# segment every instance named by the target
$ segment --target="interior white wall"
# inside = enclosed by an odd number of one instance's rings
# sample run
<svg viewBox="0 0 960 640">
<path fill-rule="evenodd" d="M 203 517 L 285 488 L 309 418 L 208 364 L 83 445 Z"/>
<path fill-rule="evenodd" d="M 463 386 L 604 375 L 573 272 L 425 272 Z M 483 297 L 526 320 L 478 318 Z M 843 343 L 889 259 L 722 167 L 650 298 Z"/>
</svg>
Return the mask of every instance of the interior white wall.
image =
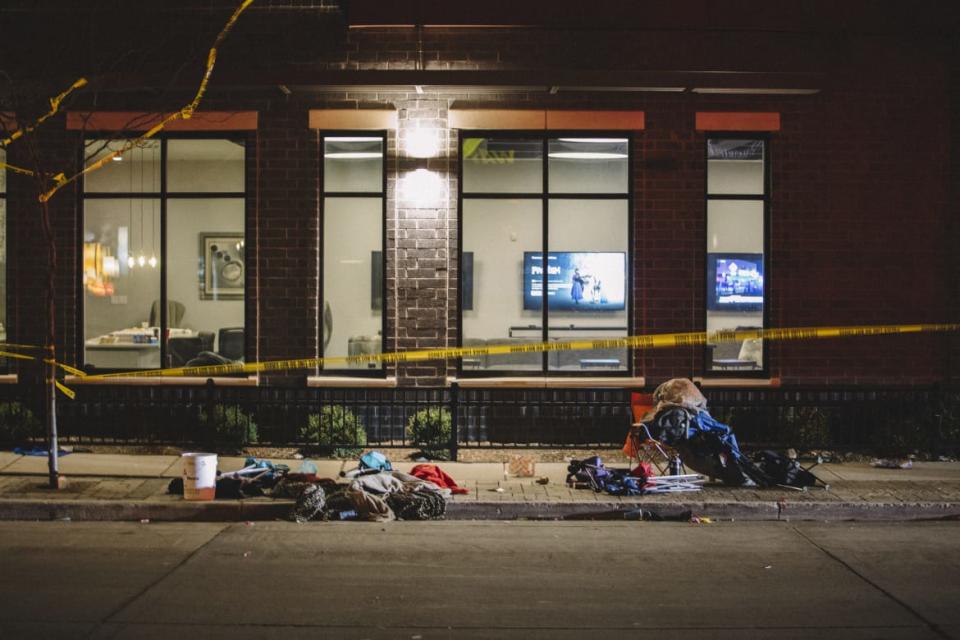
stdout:
<svg viewBox="0 0 960 640">
<path fill-rule="evenodd" d="M 172 139 L 167 141 L 167 191 L 172 192 L 244 192 L 244 167 L 245 148 L 242 144 L 224 139 Z"/>
<path fill-rule="evenodd" d="M 242 160 L 213 162 L 181 160 L 175 163 L 170 162 L 167 176 L 168 186 L 168 192 L 201 192 L 242 193 L 244 189 L 244 173 Z"/>
<path fill-rule="evenodd" d="M 244 201 L 240 199 L 169 199 L 167 207 L 167 300 L 182 302 L 186 309 L 181 325 L 196 331 L 210 331 L 216 335 L 221 327 L 244 327 L 244 300 L 205 300 L 200 297 L 201 289 L 199 275 L 201 261 L 200 234 L 226 232 L 244 234 Z"/>
<path fill-rule="evenodd" d="M 478 157 L 464 159 L 463 178 L 463 192 L 468 193 L 543 193 L 543 164 L 541 158 L 514 158 Z"/>
<path fill-rule="evenodd" d="M 382 310 L 371 308 L 371 252 L 382 251 L 382 200 L 378 198 L 327 198 L 324 202 L 324 237 L 323 290 L 324 298 L 330 304 L 333 320 L 333 330 L 325 356 L 348 356 L 348 340 L 352 337 L 368 336 L 375 337 L 381 330 Z M 347 368 L 347 365 L 327 365 L 326 369 Z"/>
<path fill-rule="evenodd" d="M 708 193 L 713 194 L 725 194 L 758 195 L 763 193 L 764 186 L 763 179 L 763 160 L 709 160 L 707 185 Z"/>
<path fill-rule="evenodd" d="M 762 253 L 764 245 L 763 222 L 763 202 L 754 200 L 709 200 L 707 212 L 707 248 L 709 253 L 720 252 Z"/>
<path fill-rule="evenodd" d="M 551 158 L 549 162 L 549 185 L 550 193 L 615 193 L 626 194 L 629 188 L 627 159 L 596 160 L 598 159 L 582 160 Z"/>
<path fill-rule="evenodd" d="M 324 165 L 323 188 L 324 192 L 382 192 L 383 188 L 382 178 L 383 158 L 354 159 L 325 158 Z"/>
<path fill-rule="evenodd" d="M 509 326 L 541 325 L 542 316 L 540 310 L 523 310 L 523 254 L 527 251 L 542 251 L 542 208 L 540 200 L 473 200 L 465 199 L 463 203 L 463 250 L 473 252 L 473 310 L 463 310 L 463 334 L 465 339 L 506 339 Z M 531 340 L 539 341 L 540 335 Z"/>
</svg>

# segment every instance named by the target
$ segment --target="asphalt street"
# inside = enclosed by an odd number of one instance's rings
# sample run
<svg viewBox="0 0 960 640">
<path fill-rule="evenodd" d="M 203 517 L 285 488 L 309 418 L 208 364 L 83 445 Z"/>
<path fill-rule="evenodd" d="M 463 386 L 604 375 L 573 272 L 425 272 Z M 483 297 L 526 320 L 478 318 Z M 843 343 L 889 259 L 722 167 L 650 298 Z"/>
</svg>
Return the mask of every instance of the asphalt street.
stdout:
<svg viewBox="0 0 960 640">
<path fill-rule="evenodd" d="M 521 522 L 263 523 L 256 524 L 20 522 L 0 523 L 0 638 L 141 639 L 188 637 L 270 640 L 296 638 L 581 638 L 585 637 L 728 638 L 960 638 L 960 526 L 956 523 L 780 523 Z"/>
</svg>

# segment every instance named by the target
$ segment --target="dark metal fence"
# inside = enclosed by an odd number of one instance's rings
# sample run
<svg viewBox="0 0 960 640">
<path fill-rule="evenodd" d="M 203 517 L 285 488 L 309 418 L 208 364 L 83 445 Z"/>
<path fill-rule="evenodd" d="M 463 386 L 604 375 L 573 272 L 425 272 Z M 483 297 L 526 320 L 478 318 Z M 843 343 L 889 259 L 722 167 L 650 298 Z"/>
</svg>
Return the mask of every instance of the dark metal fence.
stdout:
<svg viewBox="0 0 960 640">
<path fill-rule="evenodd" d="M 58 424 L 61 437 L 72 443 L 200 445 L 211 444 L 228 449 L 253 444 L 302 448 L 315 453 L 364 447 L 444 449 L 456 457 L 458 449 L 490 447 L 569 448 L 622 446 L 631 419 L 630 390 L 605 388 L 528 389 L 395 388 L 313 388 L 216 386 L 211 383 L 205 386 L 125 386 L 77 385 L 77 399 L 58 401 Z M 960 392 L 929 388 L 895 389 L 829 389 L 727 389 L 706 391 L 712 415 L 732 426 L 745 445 L 811 449 L 834 448 L 892 453 L 914 450 L 950 454 L 960 450 Z M 27 434 L 41 439 L 38 386 L 36 384 L 0 385 L 0 441 L 10 442 Z"/>
</svg>

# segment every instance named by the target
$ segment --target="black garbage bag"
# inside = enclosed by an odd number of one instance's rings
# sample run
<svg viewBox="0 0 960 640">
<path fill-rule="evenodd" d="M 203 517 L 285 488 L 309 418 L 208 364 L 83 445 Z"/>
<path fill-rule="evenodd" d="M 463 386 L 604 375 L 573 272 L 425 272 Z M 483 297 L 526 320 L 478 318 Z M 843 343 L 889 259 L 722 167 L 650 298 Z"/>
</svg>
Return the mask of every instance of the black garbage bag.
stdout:
<svg viewBox="0 0 960 640">
<path fill-rule="evenodd" d="M 819 479 L 810 471 L 802 467 L 798 461 L 771 450 L 766 450 L 759 453 L 755 456 L 755 464 L 769 479 L 771 484 L 785 485 L 798 488 L 815 486 Z"/>
</svg>

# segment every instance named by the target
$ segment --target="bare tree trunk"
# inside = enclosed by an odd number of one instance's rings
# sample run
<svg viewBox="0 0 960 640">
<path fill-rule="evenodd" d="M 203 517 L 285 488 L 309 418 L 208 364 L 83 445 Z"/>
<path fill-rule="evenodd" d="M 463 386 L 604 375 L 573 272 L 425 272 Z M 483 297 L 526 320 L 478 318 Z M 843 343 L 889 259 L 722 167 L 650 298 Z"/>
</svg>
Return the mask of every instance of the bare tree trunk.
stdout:
<svg viewBox="0 0 960 640">
<path fill-rule="evenodd" d="M 60 487 L 58 449 L 59 451 L 56 415 L 56 378 L 57 374 L 55 341 L 56 335 L 55 278 L 57 263 L 56 244 L 51 222 L 49 203 L 44 201 L 40 203 L 42 232 L 48 248 L 48 260 L 47 281 L 45 289 L 45 303 L 47 335 L 46 340 L 48 361 L 43 364 L 43 412 L 48 444 L 48 474 L 50 489 L 56 489 Z"/>
</svg>

